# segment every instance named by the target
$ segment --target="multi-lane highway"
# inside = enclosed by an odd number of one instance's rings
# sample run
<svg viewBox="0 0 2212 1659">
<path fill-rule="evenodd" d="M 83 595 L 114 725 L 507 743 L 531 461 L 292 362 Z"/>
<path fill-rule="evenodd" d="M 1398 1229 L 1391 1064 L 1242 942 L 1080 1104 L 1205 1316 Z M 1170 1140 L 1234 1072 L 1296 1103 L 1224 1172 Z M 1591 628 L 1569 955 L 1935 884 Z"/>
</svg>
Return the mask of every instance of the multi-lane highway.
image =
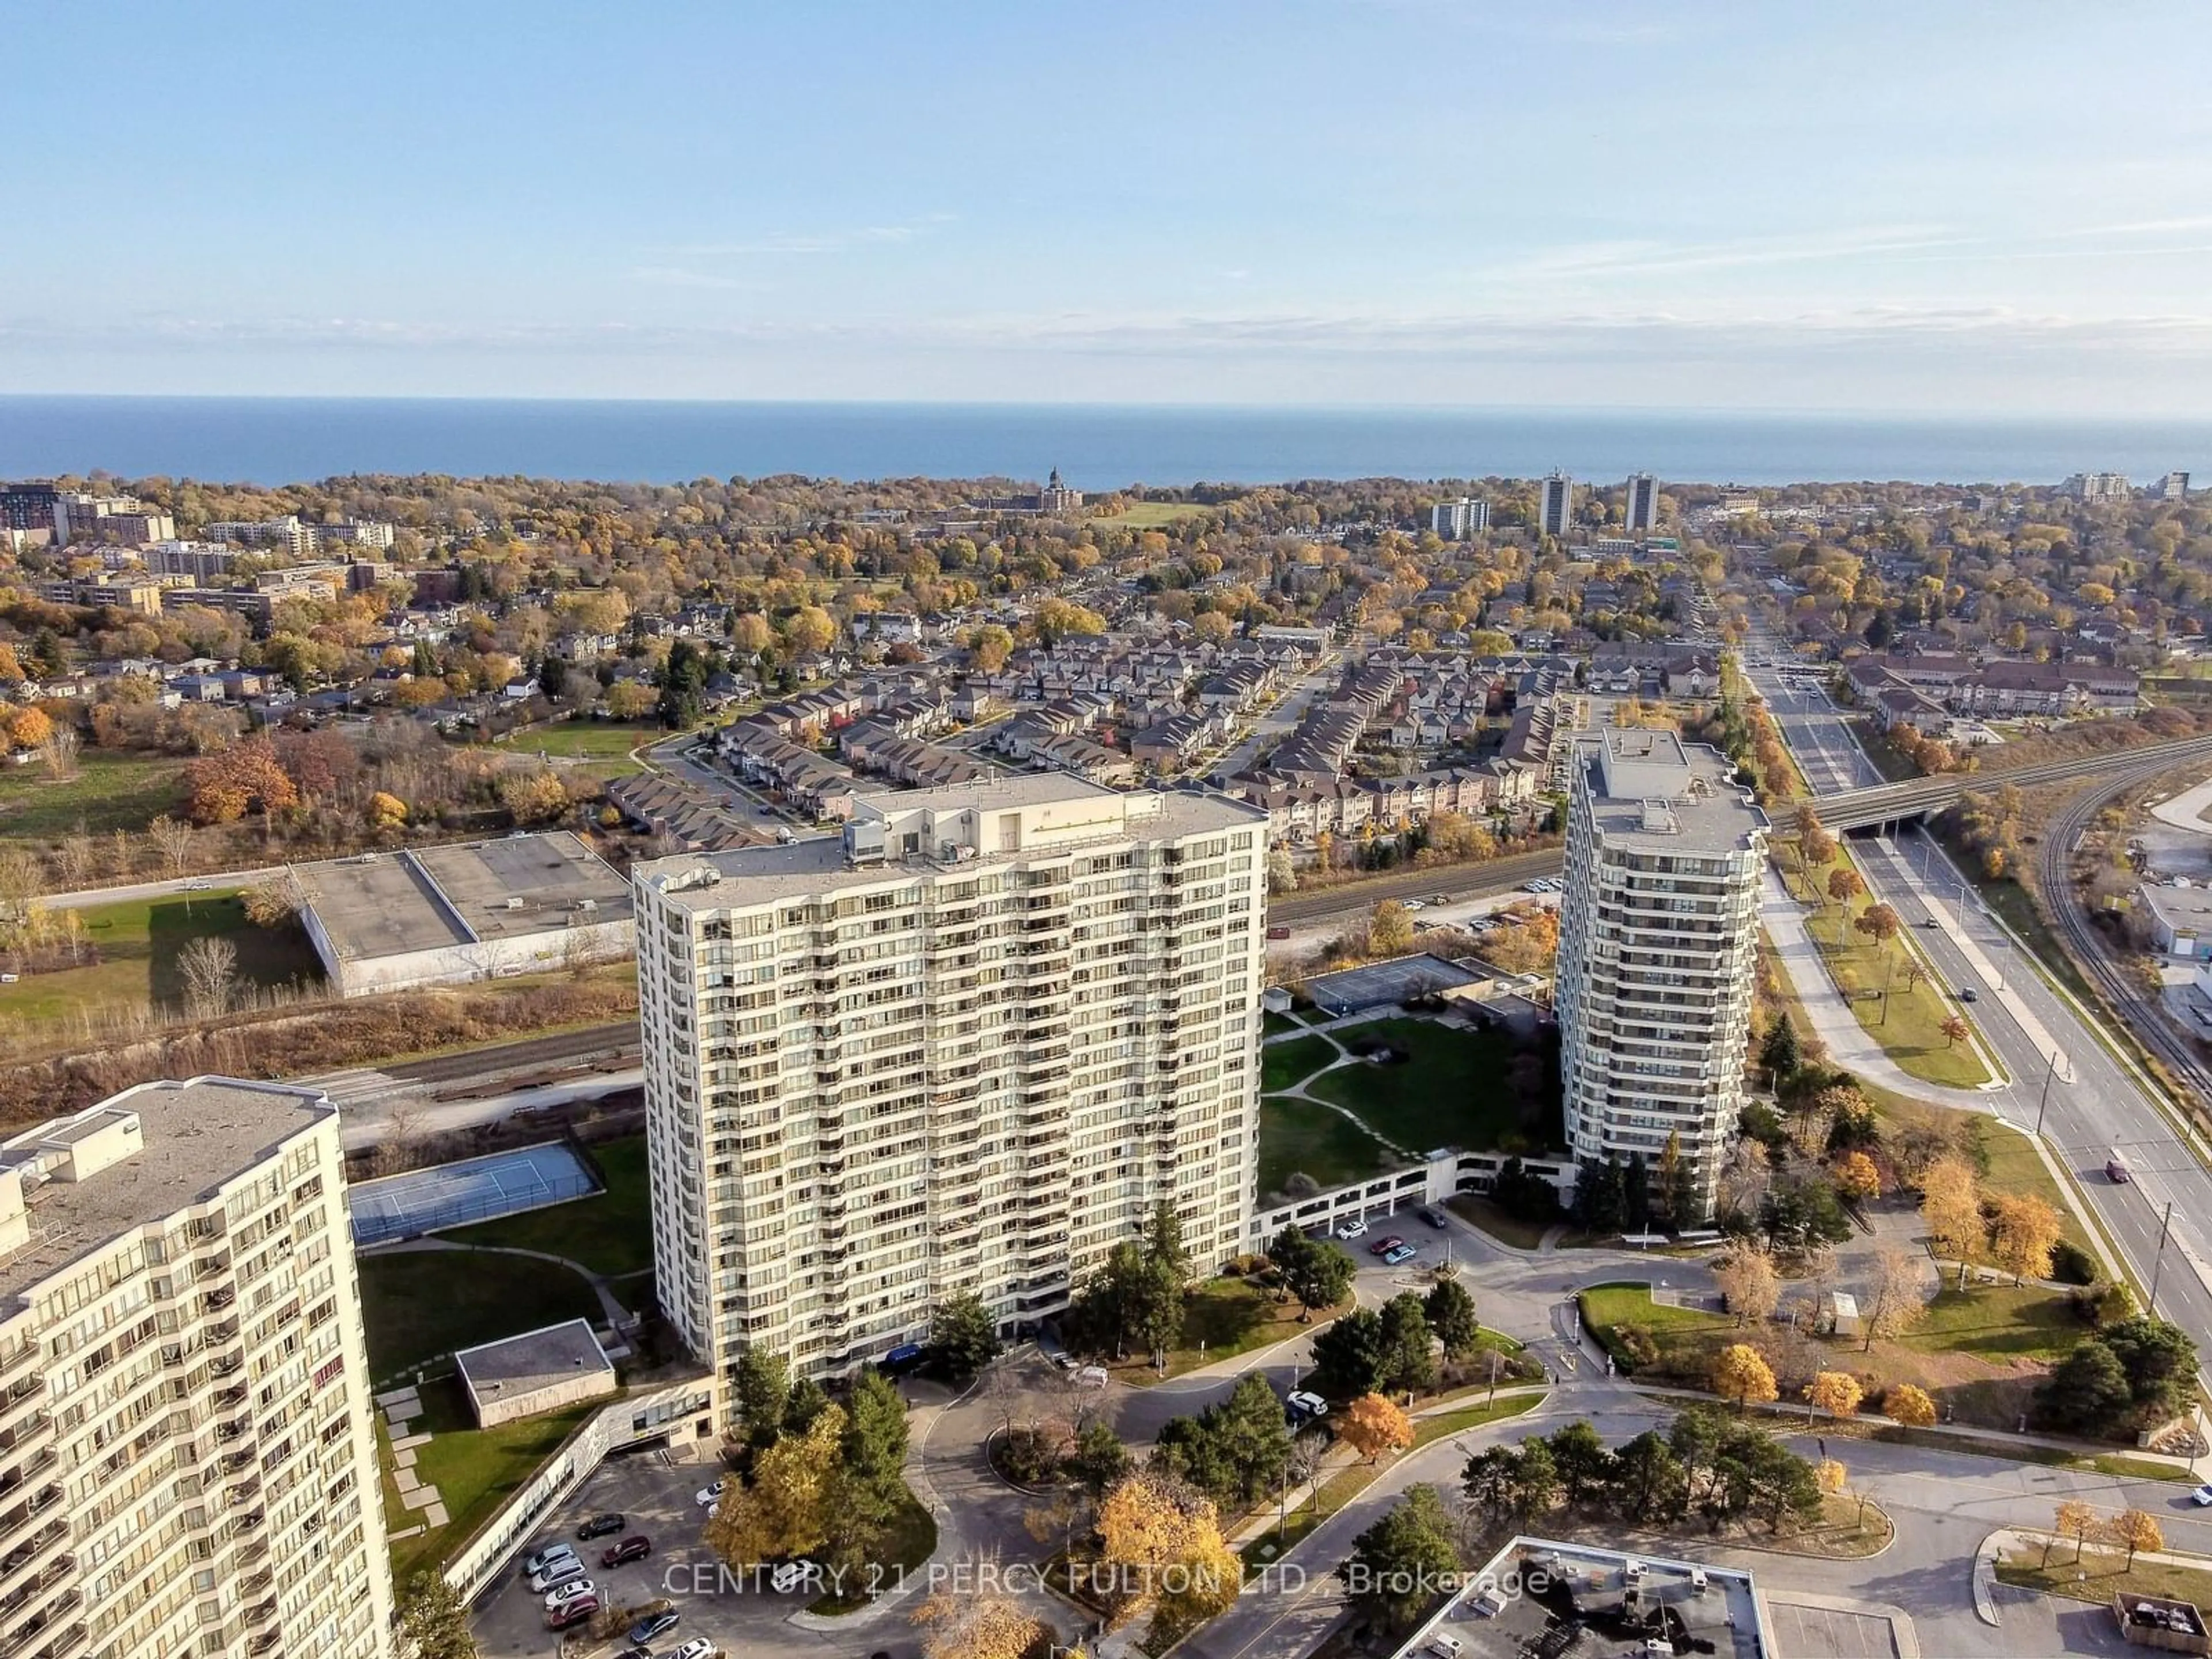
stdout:
<svg viewBox="0 0 2212 1659">
<path fill-rule="evenodd" d="M 1897 908 L 1937 975 L 1954 989 L 1975 992 L 1974 1022 L 2008 1074 L 2006 1085 L 1969 1098 L 2043 1138 L 2142 1286 L 2157 1284 L 2159 1311 L 2187 1328 L 2212 1359 L 2212 1171 L 2184 1139 L 2143 1080 L 2107 1047 L 2075 1003 L 2048 983 L 2033 958 L 1984 908 L 1932 837 L 1911 828 L 1899 836 L 1855 843 L 1854 853 L 1873 893 Z M 1818 793 L 1856 788 L 1873 769 L 1856 750 L 1849 726 L 1822 692 L 1794 696 L 1779 671 L 1750 668 L 1747 676 L 1763 695 Z M 2061 776 L 2112 772 L 2115 789 L 2155 775 L 2208 748 L 2201 744 L 2106 757 Z M 2124 1185 L 2107 1180 L 2105 1164 L 2117 1149 L 2134 1177 Z M 2060 826 L 2045 841 L 2062 857 L 2074 834 Z M 2039 767 L 2002 775 L 2018 781 L 2046 770 Z"/>
</svg>

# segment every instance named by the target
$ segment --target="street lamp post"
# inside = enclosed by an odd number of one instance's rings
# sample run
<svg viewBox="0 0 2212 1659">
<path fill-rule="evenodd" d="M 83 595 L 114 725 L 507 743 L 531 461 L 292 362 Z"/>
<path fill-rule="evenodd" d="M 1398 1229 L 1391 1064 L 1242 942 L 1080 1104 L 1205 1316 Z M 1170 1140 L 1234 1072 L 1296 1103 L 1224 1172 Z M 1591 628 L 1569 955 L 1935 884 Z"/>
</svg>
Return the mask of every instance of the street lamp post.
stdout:
<svg viewBox="0 0 2212 1659">
<path fill-rule="evenodd" d="M 2054 1047 L 2039 1101 L 2038 1115 L 2033 1133 L 2034 1137 L 2040 1139 L 2044 1121 L 2052 1083 L 2055 1079 L 2057 1066 L 2061 1051 Z"/>
<path fill-rule="evenodd" d="M 2165 1206 L 2148 1301 L 2147 1311 L 2152 1318 L 2156 1318 L 2156 1302 L 2162 1267 L 2163 1255 L 2169 1233 L 2172 1204 L 2170 1200 Z"/>
</svg>

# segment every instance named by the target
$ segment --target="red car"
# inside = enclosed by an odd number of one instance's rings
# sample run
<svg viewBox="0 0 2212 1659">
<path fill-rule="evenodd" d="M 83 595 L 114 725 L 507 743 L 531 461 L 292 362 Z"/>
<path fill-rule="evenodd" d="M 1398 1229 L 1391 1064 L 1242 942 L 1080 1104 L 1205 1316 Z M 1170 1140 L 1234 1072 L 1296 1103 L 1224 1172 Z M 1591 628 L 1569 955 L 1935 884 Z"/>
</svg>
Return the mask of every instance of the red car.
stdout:
<svg viewBox="0 0 2212 1659">
<path fill-rule="evenodd" d="M 651 1547 L 649 1538 L 641 1534 L 633 1534 L 623 1538 L 601 1553 L 602 1567 L 609 1567 L 644 1559 L 649 1554 Z"/>
<path fill-rule="evenodd" d="M 586 1622 L 599 1611 L 600 1604 L 596 1595 L 586 1595 L 547 1612 L 544 1618 L 545 1626 L 550 1630 L 565 1630 Z"/>
<path fill-rule="evenodd" d="M 1371 1243 L 1369 1247 L 1371 1255 L 1381 1256 L 1402 1245 L 1405 1240 L 1396 1236 L 1388 1236 Z"/>
</svg>

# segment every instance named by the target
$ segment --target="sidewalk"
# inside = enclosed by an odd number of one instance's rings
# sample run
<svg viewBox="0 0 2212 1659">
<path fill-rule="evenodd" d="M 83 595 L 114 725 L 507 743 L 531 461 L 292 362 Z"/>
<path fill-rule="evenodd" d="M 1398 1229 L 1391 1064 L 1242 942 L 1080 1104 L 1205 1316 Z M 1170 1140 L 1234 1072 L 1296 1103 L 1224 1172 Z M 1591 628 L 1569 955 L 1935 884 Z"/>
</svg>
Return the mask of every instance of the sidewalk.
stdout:
<svg viewBox="0 0 2212 1659">
<path fill-rule="evenodd" d="M 1997 1090 L 1932 1084 L 1906 1073 L 1887 1056 L 1875 1035 L 1860 1024 L 1835 988 L 1820 950 L 1807 929 L 1804 908 L 1784 890 L 1779 874 L 1769 866 L 1759 916 L 1772 944 L 1777 960 L 1796 991 L 1807 1018 L 1835 1063 L 1887 1090 L 1906 1097 L 1979 1111 L 1993 1110 L 1990 1097 Z"/>
</svg>

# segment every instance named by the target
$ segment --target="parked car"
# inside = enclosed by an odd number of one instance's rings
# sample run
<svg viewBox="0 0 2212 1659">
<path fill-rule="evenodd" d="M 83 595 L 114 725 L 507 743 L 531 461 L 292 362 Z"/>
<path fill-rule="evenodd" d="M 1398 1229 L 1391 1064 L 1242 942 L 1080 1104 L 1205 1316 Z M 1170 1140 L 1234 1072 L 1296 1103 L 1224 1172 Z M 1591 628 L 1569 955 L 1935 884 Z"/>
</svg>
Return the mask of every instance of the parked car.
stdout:
<svg viewBox="0 0 2212 1659">
<path fill-rule="evenodd" d="M 596 1595 L 596 1585 L 588 1578 L 579 1578 L 552 1589 L 544 1596 L 544 1604 L 549 1611 L 555 1610 L 577 1600 Z"/>
<path fill-rule="evenodd" d="M 652 1613 L 638 1620 L 627 1632 L 627 1639 L 635 1645 L 644 1646 L 677 1627 L 680 1621 L 680 1613 L 672 1609 Z"/>
<path fill-rule="evenodd" d="M 585 1579 L 586 1571 L 580 1559 L 571 1557 L 550 1562 L 530 1577 L 529 1583 L 532 1592 L 543 1594 Z"/>
<path fill-rule="evenodd" d="M 710 1508 L 718 1503 L 726 1484 L 726 1478 L 719 1478 L 708 1486 L 699 1490 L 695 1495 L 695 1503 L 702 1508 Z"/>
<path fill-rule="evenodd" d="M 665 1656 L 665 1659 L 718 1659 L 719 1650 L 710 1640 L 702 1638 L 692 1639 Z"/>
<path fill-rule="evenodd" d="M 1425 902 L 1417 898 L 1404 900 L 1401 906 L 1407 912 L 1416 912 L 1426 908 Z"/>
<path fill-rule="evenodd" d="M 1366 1223 L 1363 1220 L 1355 1218 L 1340 1224 L 1334 1231 L 1336 1238 L 1349 1241 L 1363 1237 L 1367 1231 Z"/>
<path fill-rule="evenodd" d="M 1285 1406 L 1297 1421 L 1310 1420 L 1326 1417 L 1328 1411 L 1328 1402 L 1322 1396 L 1309 1391 L 1292 1391 L 1286 1396 Z"/>
<path fill-rule="evenodd" d="M 1402 1243 L 1387 1251 L 1382 1259 L 1385 1264 L 1394 1267 L 1415 1258 L 1419 1252 L 1412 1246 Z"/>
<path fill-rule="evenodd" d="M 1434 1207 L 1422 1206 L 1416 1212 L 1419 1219 L 1432 1229 L 1442 1231 L 1447 1229 L 1448 1224 L 1443 1212 Z"/>
<path fill-rule="evenodd" d="M 1368 1245 L 1370 1254 L 1380 1256 L 1402 1245 L 1405 1242 L 1402 1237 L 1395 1235 L 1389 1235 Z"/>
<path fill-rule="evenodd" d="M 1428 902 L 1431 904 L 1441 906 L 1449 904 L 1454 902 L 1451 894 L 1438 893 L 1431 896 Z"/>
<path fill-rule="evenodd" d="M 800 1559 L 779 1564 L 771 1571 L 769 1580 L 771 1589 L 779 1594 L 788 1593 L 802 1585 L 814 1582 L 819 1576 L 820 1570 L 811 1561 Z"/>
<path fill-rule="evenodd" d="M 565 1630 L 586 1622 L 600 1610 L 600 1603 L 596 1595 L 587 1595 L 547 1611 L 544 1616 L 546 1628 L 556 1631 Z"/>
<path fill-rule="evenodd" d="M 642 1559 L 649 1555 L 651 1549 L 650 1539 L 642 1534 L 634 1534 L 624 1538 L 603 1551 L 600 1558 L 604 1567 L 611 1567 L 626 1563 Z"/>
<path fill-rule="evenodd" d="M 1269 927 L 1267 932 L 1267 938 L 1271 940 L 1288 940 L 1291 936 L 1291 929 L 1289 926 L 1279 924 Z"/>
<path fill-rule="evenodd" d="M 2196 1505 L 2202 1507 L 2212 1507 L 2212 1482 L 2197 1486 L 2191 1494 L 2192 1499 Z"/>
<path fill-rule="evenodd" d="M 524 1576 L 535 1577 L 547 1566 L 556 1561 L 576 1559 L 576 1553 L 571 1545 L 564 1540 L 546 1547 L 526 1557 L 522 1565 Z"/>
<path fill-rule="evenodd" d="M 625 1517 L 618 1513 L 607 1512 L 597 1515 L 587 1519 L 576 1528 L 575 1536 L 578 1540 L 586 1540 L 621 1533 L 626 1525 Z"/>
</svg>

